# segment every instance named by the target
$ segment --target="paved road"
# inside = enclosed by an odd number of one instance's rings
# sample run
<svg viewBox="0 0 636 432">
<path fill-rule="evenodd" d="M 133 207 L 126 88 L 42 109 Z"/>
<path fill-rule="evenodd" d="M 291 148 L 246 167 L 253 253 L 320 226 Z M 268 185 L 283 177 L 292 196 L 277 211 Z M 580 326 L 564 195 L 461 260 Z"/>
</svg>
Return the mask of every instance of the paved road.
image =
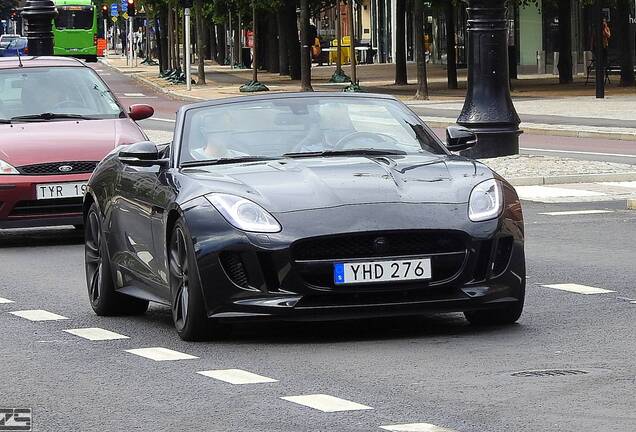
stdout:
<svg viewBox="0 0 636 432">
<path fill-rule="evenodd" d="M 154 305 L 144 317 L 97 318 L 90 309 L 85 288 L 81 235 L 69 228 L 0 232 L 0 297 L 14 302 L 0 304 L 1 351 L 0 392 L 3 407 L 32 407 L 36 431 L 206 430 L 219 431 L 380 431 L 379 426 L 425 422 L 459 431 L 636 431 L 634 388 L 636 373 L 633 323 L 636 318 L 636 288 L 633 283 L 633 265 L 636 260 L 636 212 L 622 210 L 622 203 L 526 204 L 528 281 L 527 308 L 519 324 L 508 328 L 472 328 L 457 314 L 408 319 L 389 319 L 355 322 L 243 325 L 221 342 L 182 343 L 172 328 L 169 309 Z M 281 398 L 285 397 L 324 394 L 373 408 L 338 412 L 322 412 Z M 278 381 L 238 385 L 201 375 L 197 371 L 239 369 Z M 184 360 L 155 361 L 125 351 L 150 347 L 161 347 L 198 357 Z M 105 329 L 130 338 L 92 342 L 63 330 L 95 327 Z M 41 309 L 68 319 L 32 322 L 10 312 Z M 541 286 L 570 283 L 615 291 L 588 295 Z M 518 372 L 541 369 L 577 370 L 582 373 L 546 377 L 512 376 Z M 541 213 L 599 209 L 608 213 L 573 215 L 546 215 Z"/>
</svg>

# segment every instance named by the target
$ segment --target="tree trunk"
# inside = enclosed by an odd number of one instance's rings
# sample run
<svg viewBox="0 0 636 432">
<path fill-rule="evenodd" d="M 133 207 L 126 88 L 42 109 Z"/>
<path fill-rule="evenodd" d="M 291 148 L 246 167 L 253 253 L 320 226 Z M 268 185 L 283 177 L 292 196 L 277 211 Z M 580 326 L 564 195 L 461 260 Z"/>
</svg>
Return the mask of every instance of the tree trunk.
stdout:
<svg viewBox="0 0 636 432">
<path fill-rule="evenodd" d="M 181 25 L 181 21 L 179 18 L 179 10 L 177 7 L 174 14 L 175 22 L 174 28 L 175 34 L 174 40 L 175 42 L 175 54 L 176 58 L 175 62 L 177 66 L 177 68 L 181 68 L 182 63 L 181 60 L 181 38 L 182 32 Z"/>
<path fill-rule="evenodd" d="M 313 91 L 311 83 L 311 60 L 310 45 L 308 40 L 309 36 L 309 9 L 308 0 L 300 0 L 300 26 L 301 24 L 300 32 L 301 54 L 301 91 Z"/>
<path fill-rule="evenodd" d="M 159 10 L 158 30 L 157 36 L 159 37 L 158 44 L 159 55 L 160 71 L 162 74 L 170 68 L 169 62 L 168 47 L 168 31 L 167 27 L 168 17 L 168 10 L 166 6 L 161 6 Z"/>
<path fill-rule="evenodd" d="M 240 58 L 241 42 L 240 44 L 241 38 L 241 24 L 239 18 L 238 20 L 239 15 L 237 13 L 237 19 L 233 21 L 234 28 L 233 43 L 233 50 L 234 48 L 233 58 L 235 65 L 240 65 Z"/>
<path fill-rule="evenodd" d="M 353 4 L 355 0 L 349 0 L 347 5 L 348 9 L 348 22 L 350 37 L 350 53 L 351 79 L 351 83 L 355 85 L 358 83 L 357 76 L 355 41 L 354 11 Z"/>
<path fill-rule="evenodd" d="M 255 0 L 252 0 L 253 6 L 252 5 L 253 19 L 253 52 L 252 67 L 253 73 L 252 82 L 258 82 L 258 64 L 259 60 L 258 51 L 259 43 L 258 39 L 259 35 L 258 30 L 258 21 L 256 5 Z"/>
<path fill-rule="evenodd" d="M 269 12 L 267 16 L 267 57 L 266 62 L 268 71 L 272 73 L 279 73 L 279 62 L 278 41 L 279 37 L 278 32 L 278 27 L 275 12 Z"/>
<path fill-rule="evenodd" d="M 217 27 L 217 38 L 218 42 L 217 47 L 217 62 L 221 65 L 225 65 L 226 61 L 226 24 L 222 24 Z"/>
<path fill-rule="evenodd" d="M 291 80 L 301 80 L 301 62 L 300 49 L 301 51 L 300 42 L 298 36 L 298 25 L 296 17 L 296 4 L 294 0 L 285 0 L 285 6 L 287 9 L 287 24 L 286 26 L 287 30 L 290 73 Z"/>
<path fill-rule="evenodd" d="M 169 51 L 168 49 L 170 68 L 173 70 L 177 69 L 175 49 L 176 42 L 175 44 L 174 19 L 174 9 L 169 4 L 168 11 L 168 37 Z"/>
<path fill-rule="evenodd" d="M 205 70 L 204 65 L 206 52 L 205 37 L 204 21 L 203 6 L 203 0 L 195 0 L 194 5 L 196 17 L 196 30 L 197 36 L 196 40 L 197 44 L 197 57 L 198 71 L 197 69 L 198 77 L 197 84 L 204 85 L 206 84 L 205 75 Z"/>
<path fill-rule="evenodd" d="M 446 1 L 444 8 L 446 27 L 447 32 L 446 37 L 447 70 L 448 89 L 456 89 L 458 88 L 456 54 L 455 41 L 455 10 L 452 1 Z"/>
<path fill-rule="evenodd" d="M 559 24 L 559 35 L 560 43 L 558 68 L 559 72 L 559 80 L 560 84 L 567 84 L 573 82 L 572 51 L 571 22 L 571 4 L 570 0 L 559 0 L 558 6 Z"/>
<path fill-rule="evenodd" d="M 417 67 L 417 91 L 414 99 L 426 100 L 429 99 L 427 76 L 427 70 L 425 49 L 424 42 L 424 0 L 415 0 L 414 11 L 414 22 L 415 44 Z"/>
<path fill-rule="evenodd" d="M 621 44 L 621 74 L 620 85 L 626 87 L 635 85 L 634 64 L 633 58 L 634 48 L 634 33 L 630 24 L 630 14 L 631 0 L 619 0 L 618 7 L 618 12 L 616 20 L 616 26 L 615 30 L 619 39 L 625 42 Z"/>
<path fill-rule="evenodd" d="M 284 5 L 280 5 L 277 11 L 276 19 L 278 30 L 278 44 L 279 66 L 279 74 L 282 76 L 289 75 L 288 37 L 286 29 L 286 13 Z"/>
<path fill-rule="evenodd" d="M 406 13 L 406 0 L 396 0 L 396 27 L 395 31 L 396 35 L 395 60 L 395 85 L 404 85 L 408 84 L 407 74 L 405 29 Z"/>
<path fill-rule="evenodd" d="M 209 55 L 211 60 L 218 63 L 217 58 L 218 53 L 217 50 L 217 46 L 216 25 L 214 22 L 210 22 L 209 29 Z"/>
</svg>

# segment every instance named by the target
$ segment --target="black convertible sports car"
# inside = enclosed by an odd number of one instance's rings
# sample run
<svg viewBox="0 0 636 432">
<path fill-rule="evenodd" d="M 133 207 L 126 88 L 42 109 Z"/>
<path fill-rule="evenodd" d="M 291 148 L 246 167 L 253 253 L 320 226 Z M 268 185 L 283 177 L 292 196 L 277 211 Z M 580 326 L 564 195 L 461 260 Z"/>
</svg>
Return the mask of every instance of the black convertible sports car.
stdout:
<svg viewBox="0 0 636 432">
<path fill-rule="evenodd" d="M 478 324 L 513 324 L 522 313 L 525 291 L 524 227 L 520 202 L 513 188 L 485 165 L 450 153 L 475 145 L 476 137 L 461 127 L 449 127 L 445 146 L 419 118 L 395 98 L 373 95 L 320 93 L 270 95 L 219 100 L 183 106 L 178 113 L 173 143 L 165 145 L 142 142 L 116 149 L 101 162 L 90 179 L 84 204 L 86 275 L 91 305 L 98 315 L 144 313 L 150 301 L 171 305 L 176 328 L 182 339 L 193 340 L 212 335 L 221 321 L 263 318 L 314 320 L 418 314 L 427 311 L 462 311 L 470 322 Z"/>
</svg>

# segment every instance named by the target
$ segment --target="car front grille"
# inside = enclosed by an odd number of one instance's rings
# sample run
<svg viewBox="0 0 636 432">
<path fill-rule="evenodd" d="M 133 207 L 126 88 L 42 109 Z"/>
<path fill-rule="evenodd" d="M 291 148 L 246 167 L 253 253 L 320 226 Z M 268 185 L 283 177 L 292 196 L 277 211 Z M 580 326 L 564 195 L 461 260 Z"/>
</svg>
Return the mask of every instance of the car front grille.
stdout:
<svg viewBox="0 0 636 432">
<path fill-rule="evenodd" d="M 366 233 L 324 237 L 300 240 L 292 245 L 292 257 L 295 267 L 305 282 L 311 285 L 326 288 L 334 288 L 333 273 L 333 264 L 338 261 L 353 259 L 387 259 L 411 256 L 415 257 L 426 256 L 431 258 L 432 279 L 424 283 L 435 285 L 450 282 L 458 277 L 467 264 L 468 250 L 468 239 L 464 233 L 449 231 L 402 231 L 394 232 Z M 408 282 L 364 284 L 369 288 L 380 290 L 409 285 L 422 284 L 421 280 Z"/>
<path fill-rule="evenodd" d="M 463 234 L 451 231 L 404 231 L 394 232 L 366 233 L 323 237 L 301 240 L 292 245 L 292 258 L 297 261 L 310 260 L 331 260 L 361 258 L 440 254 L 440 253 L 459 252 L 466 250 L 466 240 Z"/>
<path fill-rule="evenodd" d="M 87 173 L 92 173 L 96 167 L 98 163 L 97 161 L 71 161 L 67 162 L 55 162 L 21 166 L 16 168 L 20 173 L 26 175 L 44 175 L 53 174 L 57 175 Z"/>
<path fill-rule="evenodd" d="M 81 213 L 82 209 L 82 197 L 76 198 L 50 199 L 19 201 L 14 207 L 8 217 L 44 216 L 49 215 L 73 213 Z"/>
</svg>

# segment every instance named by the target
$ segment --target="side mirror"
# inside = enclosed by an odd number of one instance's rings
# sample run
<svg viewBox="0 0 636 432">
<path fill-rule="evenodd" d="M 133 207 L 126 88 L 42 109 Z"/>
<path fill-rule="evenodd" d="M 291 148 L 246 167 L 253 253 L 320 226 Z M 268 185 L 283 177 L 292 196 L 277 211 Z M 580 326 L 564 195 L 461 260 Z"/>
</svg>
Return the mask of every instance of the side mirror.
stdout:
<svg viewBox="0 0 636 432">
<path fill-rule="evenodd" d="M 446 146 L 449 151 L 456 152 L 468 149 L 477 144 L 477 137 L 473 131 L 461 126 L 451 126 L 446 129 Z"/>
<path fill-rule="evenodd" d="M 129 117 L 133 120 L 137 121 L 146 119 L 150 117 L 154 114 L 154 110 L 151 106 L 143 104 L 134 104 L 129 107 Z"/>
<path fill-rule="evenodd" d="M 125 147 L 120 151 L 118 156 L 120 161 L 126 165 L 143 167 L 160 166 L 167 166 L 170 160 L 161 158 L 160 154 L 155 144 L 149 141 L 142 141 Z"/>
</svg>

